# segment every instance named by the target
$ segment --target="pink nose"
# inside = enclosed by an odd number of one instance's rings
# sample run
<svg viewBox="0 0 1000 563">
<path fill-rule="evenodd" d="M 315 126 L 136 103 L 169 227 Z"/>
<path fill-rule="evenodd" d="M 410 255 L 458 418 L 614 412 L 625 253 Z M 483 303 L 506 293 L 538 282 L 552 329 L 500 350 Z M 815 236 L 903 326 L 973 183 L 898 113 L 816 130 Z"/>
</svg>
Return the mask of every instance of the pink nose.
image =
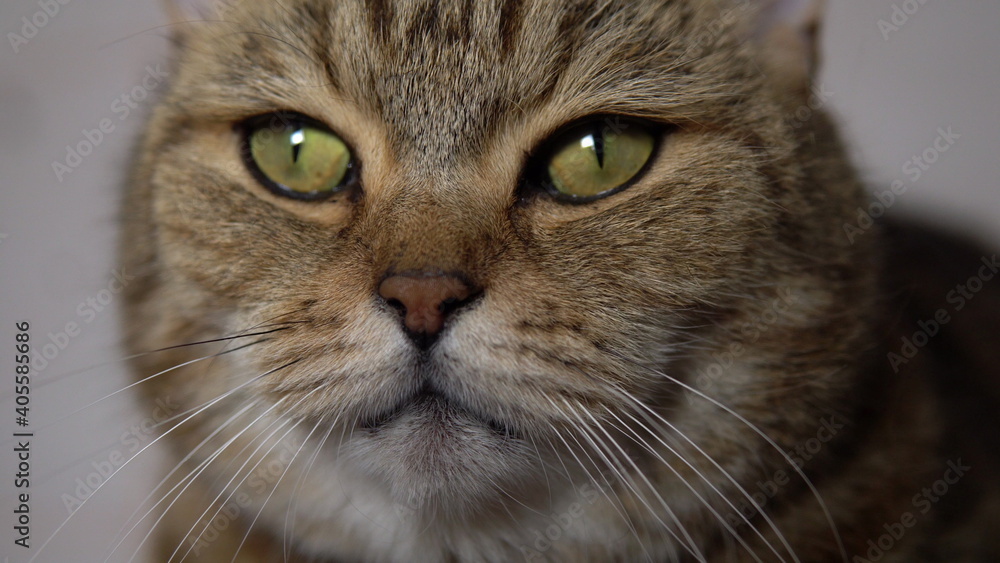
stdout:
<svg viewBox="0 0 1000 563">
<path fill-rule="evenodd" d="M 382 280 L 377 293 L 391 305 L 402 310 L 404 315 L 404 324 L 411 333 L 433 336 L 440 332 L 448 315 L 469 298 L 472 292 L 466 283 L 457 277 L 446 275 L 395 275 Z"/>
</svg>

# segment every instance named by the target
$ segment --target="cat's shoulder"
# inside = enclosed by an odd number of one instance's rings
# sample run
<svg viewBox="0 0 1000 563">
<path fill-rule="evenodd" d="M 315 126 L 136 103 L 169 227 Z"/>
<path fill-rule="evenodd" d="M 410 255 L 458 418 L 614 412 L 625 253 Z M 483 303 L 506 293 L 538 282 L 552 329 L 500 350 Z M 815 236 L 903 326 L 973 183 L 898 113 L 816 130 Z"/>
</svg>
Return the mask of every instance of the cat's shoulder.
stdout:
<svg viewBox="0 0 1000 563">
<path fill-rule="evenodd" d="M 919 497 L 933 503 L 939 526 L 927 543 L 926 561 L 989 561 L 1000 559 L 1000 539 L 994 534 L 985 534 L 1000 518 L 1000 485 L 993 476 L 1000 474 L 1000 438 L 997 431 L 1000 420 L 1000 252 L 965 235 L 916 221 L 886 221 L 881 225 L 883 284 L 886 307 L 886 335 L 883 353 L 890 369 L 885 373 L 901 386 L 918 379 L 930 382 L 933 396 L 946 422 L 938 459 L 947 459 L 961 469 L 942 474 L 942 483 L 927 483 L 930 494 Z"/>
</svg>

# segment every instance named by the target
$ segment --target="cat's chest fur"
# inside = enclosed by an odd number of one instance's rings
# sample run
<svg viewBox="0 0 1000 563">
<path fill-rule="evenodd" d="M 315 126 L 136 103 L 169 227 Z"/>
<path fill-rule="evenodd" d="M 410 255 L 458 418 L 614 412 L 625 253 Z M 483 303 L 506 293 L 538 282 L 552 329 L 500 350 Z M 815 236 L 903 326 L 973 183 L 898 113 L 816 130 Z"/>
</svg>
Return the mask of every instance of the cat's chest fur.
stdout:
<svg viewBox="0 0 1000 563">
<path fill-rule="evenodd" d="M 855 240 L 843 231 L 865 196 L 824 113 L 798 120 L 795 111 L 808 101 L 817 11 L 806 0 L 635 2 L 423 2 L 298 0 L 283 2 L 176 0 L 174 81 L 151 119 L 129 188 L 122 256 L 139 280 L 128 287 L 129 346 L 141 356 L 134 362 L 147 396 L 180 395 L 188 414 L 168 436 L 179 464 L 168 480 L 178 495 L 157 527 L 163 559 L 354 561 L 622 561 L 841 560 L 864 556 L 892 520 L 916 508 L 914 496 L 963 459 L 990 475 L 991 453 L 954 412 L 994 392 L 937 399 L 940 376 L 973 357 L 978 367 L 990 362 L 960 345 L 965 323 L 958 321 L 902 368 L 885 358 L 903 332 L 926 312 L 904 296 L 927 267 L 894 262 L 900 237 L 877 234 Z M 990 489 L 966 477 L 950 500 L 920 519 L 885 559 L 935 558 L 933 548 L 973 560 L 994 548 L 969 542 L 995 507 Z"/>
</svg>

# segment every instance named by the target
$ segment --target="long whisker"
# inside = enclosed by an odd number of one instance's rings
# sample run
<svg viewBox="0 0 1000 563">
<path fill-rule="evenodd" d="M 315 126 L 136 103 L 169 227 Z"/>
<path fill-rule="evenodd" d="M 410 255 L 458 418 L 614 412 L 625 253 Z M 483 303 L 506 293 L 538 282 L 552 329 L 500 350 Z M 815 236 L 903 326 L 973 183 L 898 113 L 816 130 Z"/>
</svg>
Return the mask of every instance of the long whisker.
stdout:
<svg viewBox="0 0 1000 563">
<path fill-rule="evenodd" d="M 591 474 L 586 465 L 577 455 L 574 449 L 566 440 L 560 432 L 556 431 L 554 433 L 565 446 L 570 455 L 575 459 L 589 481 L 595 484 L 618 514 L 626 524 L 635 537 L 639 538 L 638 532 L 635 528 L 630 517 L 626 514 L 624 505 L 620 498 L 612 499 L 605 490 Z M 590 461 L 590 465 L 596 468 L 598 465 L 587 452 L 588 448 L 584 447 L 575 436 L 575 433 L 570 433 L 570 437 L 576 442 L 582 454 Z M 599 471 L 598 473 L 606 485 L 607 490 L 614 492 L 614 488 L 604 473 Z M 571 474 L 564 464 L 564 469 L 567 473 L 567 475 Z"/>
<path fill-rule="evenodd" d="M 610 409 L 605 407 L 605 412 L 616 419 L 619 424 L 609 423 L 621 431 L 634 442 L 652 455 L 673 473 L 677 479 L 687 487 L 691 492 L 712 514 L 719 522 L 746 550 L 756 561 L 761 562 L 760 558 L 755 555 L 750 547 L 717 510 L 681 475 L 679 471 L 663 458 L 637 431 L 627 424 Z M 660 440 L 670 451 L 690 468 L 715 492 L 726 501 L 725 496 L 700 472 L 691 464 L 671 448 Z M 784 558 L 772 547 L 774 554 L 783 562 Z M 648 429 L 633 419 L 641 428 Z"/>
<path fill-rule="evenodd" d="M 319 427 L 323 419 L 319 419 L 303 440 L 285 467 L 267 496 L 262 503 L 260 508 L 252 520 L 247 526 L 247 530 L 235 551 L 232 558 L 231 563 L 235 563 L 242 548 L 249 537 L 255 524 L 266 507 L 271 498 L 292 465 L 313 434 Z"/>
<path fill-rule="evenodd" d="M 284 532 L 282 538 L 282 549 L 283 557 L 287 560 L 290 555 L 289 546 L 286 540 L 290 537 L 294 537 L 294 515 L 291 519 L 291 527 L 289 527 L 289 516 L 294 513 L 297 508 L 298 499 L 297 492 L 301 486 L 314 464 L 329 437 L 330 437 L 340 418 L 341 414 L 339 412 L 330 424 L 326 433 L 313 452 L 291 493 L 288 507 L 286 513 Z"/>
<path fill-rule="evenodd" d="M 529 433 L 527 436 L 533 447 L 538 458 L 540 467 L 542 470 L 546 486 L 546 490 L 549 496 L 549 507 L 551 507 L 553 502 L 552 495 L 552 489 L 546 468 L 547 463 L 544 460 L 536 442 L 533 436 Z"/>
<path fill-rule="evenodd" d="M 254 456 L 275 433 L 291 419 L 286 420 L 275 431 L 261 442 L 254 451 L 249 454 L 245 462 L 233 472 L 233 476 L 226 484 L 222 486 L 220 492 L 197 519 L 183 539 L 189 538 L 197 524 L 232 484 L 246 465 L 252 460 Z M 216 513 L 221 510 L 236 491 L 275 447 L 282 443 L 282 440 L 303 421 L 299 420 L 281 437 L 275 443 L 247 473 L 240 482 L 233 489 L 226 501 L 222 503 Z M 323 385 L 315 388 L 301 397 L 294 403 L 280 416 L 263 430 L 261 434 L 284 417 L 291 417 L 296 408 L 313 394 L 329 386 Z M 181 559 L 185 559 L 194 546 L 210 525 L 211 521 L 215 518 L 215 513 L 209 520 L 202 532 L 191 542 L 189 547 Z M 235 455 L 234 459 L 241 455 L 249 445 L 248 444 Z M 179 544 L 170 558 L 172 560 L 181 546 Z M 228 466 L 220 474 L 228 474 Z M 283 398 L 273 405 L 276 406 L 286 399 Z M 256 419 L 251 425 L 257 423 Z"/>
<path fill-rule="evenodd" d="M 668 526 L 667 529 L 690 554 L 700 561 L 705 562 L 704 555 L 700 553 L 696 543 L 690 535 L 686 528 L 646 476 L 627 453 L 590 412 L 581 409 L 594 424 L 586 428 L 590 429 L 589 433 L 606 447 L 602 440 L 593 433 L 594 428 L 601 431 L 608 439 L 610 444 L 617 449 L 621 457 L 612 457 L 624 471 L 623 467 L 618 459 L 623 459 L 631 465 L 634 472 L 645 484 L 657 499 L 686 541 L 680 540 Z M 634 492 L 647 507 L 655 518 L 663 524 L 653 510 L 639 493 L 637 489 L 633 488 Z"/>
<path fill-rule="evenodd" d="M 186 422 L 199 414 L 242 388 L 299 362 L 299 360 L 295 360 L 254 377 L 214 399 L 173 427 L 169 429 L 142 448 L 128 460 L 109 475 L 106 480 L 91 492 L 90 496 L 83 500 L 80 504 L 53 532 L 42 544 L 28 562 L 32 563 L 42 553 L 45 548 L 56 536 L 88 502 L 100 490 L 120 472 L 145 451 Z"/>
<path fill-rule="evenodd" d="M 161 512 L 139 544 L 140 548 L 151 536 L 173 506 L 196 481 L 201 474 L 217 459 L 221 456 L 226 449 L 254 426 L 258 422 L 284 401 L 279 400 L 242 429 L 235 435 L 231 437 L 204 460 L 197 465 L 183 478 L 161 497 L 159 501 L 145 513 L 140 521 L 150 514 L 156 507 L 165 501 L 178 487 L 182 487 Z M 278 417 L 259 432 L 255 437 L 251 438 L 249 444 L 234 455 L 238 456 L 277 423 L 278 427 L 268 437 L 279 431 L 286 424 L 291 420 Z M 187 538 L 182 538 L 182 543 Z"/>
<path fill-rule="evenodd" d="M 616 493 L 613 500 L 607 490 L 614 492 L 614 488 L 603 472 L 597 471 L 607 488 L 600 484 L 587 468 L 586 464 L 578 457 L 572 447 L 561 434 L 553 428 L 554 434 L 564 445 L 569 453 L 577 462 L 589 482 L 594 484 L 625 524 L 629 532 L 639 541 L 640 536 L 631 519 L 626 513 L 624 505 Z M 586 451 L 587 450 L 572 433 L 570 435 L 577 444 L 581 452 L 590 460 L 592 467 L 597 465 Z M 572 483 L 571 473 L 559 455 L 559 460 L 563 465 L 564 470 Z M 645 548 L 640 541 L 640 545 L 645 553 Z"/>
<path fill-rule="evenodd" d="M 651 414 L 690 444 L 724 475 L 741 493 L 746 499 L 753 503 L 752 497 L 732 476 L 707 453 L 652 408 L 618 385 L 609 385 L 608 389 L 625 401 L 638 407 L 637 412 L 655 426 L 658 422 L 649 418 Z M 626 411 L 624 414 L 640 427 L 645 429 L 661 444 L 676 457 L 698 475 L 751 529 L 778 558 L 784 560 L 774 547 L 748 518 L 699 470 L 675 449 L 663 440 L 664 433 L 653 431 Z M 631 439 L 644 447 L 676 474 L 676 470 L 671 466 L 628 425 L 617 416 L 612 410 L 605 407 L 606 412 L 617 419 L 625 430 L 636 434 Z M 761 515 L 777 536 L 794 561 L 798 562 L 798 558 L 784 536 L 765 511 L 761 510 Z M 749 553 L 749 548 L 738 534 L 724 520 L 720 519 L 724 526 Z M 720 517 L 711 506 L 692 489 L 695 494 L 715 516 Z M 685 486 L 692 487 L 685 480 Z"/>
<path fill-rule="evenodd" d="M 50 377 L 46 377 L 38 383 L 36 387 L 41 388 L 74 376 L 80 375 L 94 370 L 129 361 L 150 355 L 183 348 L 204 345 L 218 342 L 231 341 L 249 337 L 266 335 L 292 328 L 283 325 L 302 323 L 306 321 L 288 321 L 284 322 L 257 326 L 246 330 L 271 326 L 276 326 L 280 328 L 255 332 L 241 331 L 233 335 L 179 344 L 137 353 L 121 357 L 114 360 L 93 365 Z"/>
<path fill-rule="evenodd" d="M 624 390 L 618 389 L 624 399 L 641 408 L 638 412 L 647 420 L 654 424 L 662 423 L 688 443 L 733 484 L 748 501 L 754 502 L 748 491 L 727 471 L 711 456 L 665 418 L 650 407 Z M 666 448 L 700 476 L 723 500 L 765 543 L 779 558 L 781 557 L 770 543 L 742 512 L 706 478 L 683 456 L 672 447 L 664 442 L 660 433 L 650 432 Z M 799 559 L 783 534 L 765 511 L 761 510 L 761 516 L 775 533 L 782 545 L 794 560 L 798 563 Z M 632 415 L 625 412 L 626 416 L 641 425 Z M 651 415 L 657 419 L 651 421 Z"/>
<path fill-rule="evenodd" d="M 202 405 L 197 405 L 170 417 L 154 425 L 153 428 L 157 428 L 164 426 L 177 419 L 183 417 L 189 413 L 199 410 L 207 403 L 203 403 Z M 268 373 L 256 377 L 253 381 L 242 383 L 237 389 L 255 381 L 270 374 Z M 294 360 L 287 365 L 292 365 L 302 360 Z M 283 367 L 277 369 L 284 369 Z"/>
<path fill-rule="evenodd" d="M 615 478 L 626 486 L 638 502 L 645 506 L 648 511 L 660 525 L 658 529 L 673 537 L 677 543 L 683 543 L 672 528 L 662 521 L 645 499 L 643 495 L 639 493 L 634 482 L 628 475 L 627 471 L 618 460 L 608 454 L 595 438 L 592 432 L 586 430 L 585 426 L 581 426 L 581 436 L 590 444 L 590 448 L 598 455 Z M 645 555 L 646 561 L 654 561 L 653 557 L 649 554 L 646 543 L 639 534 L 637 528 L 631 523 L 633 519 L 629 518 L 630 527 Z M 649 524 L 640 521 L 645 531 L 649 534 Z M 676 560 L 676 555 L 672 559 Z"/>
<path fill-rule="evenodd" d="M 275 403 L 246 426 L 234 436 L 229 439 L 210 456 L 196 467 L 179 483 L 172 488 L 171 492 L 186 481 L 182 489 L 175 495 L 173 500 L 167 505 L 151 528 L 155 530 L 159 523 L 184 493 L 211 464 L 232 444 L 272 411 L 284 402 L 284 398 Z M 283 416 L 278 416 L 266 426 L 242 448 L 231 457 L 238 457 L 259 439 L 263 437 L 258 449 L 271 437 L 292 420 Z M 278 426 L 265 437 L 264 436 L 274 425 Z M 189 537 L 185 536 L 181 540 L 181 545 Z M 143 543 L 147 540 L 150 534 L 143 538 Z M 166 500 L 166 494 L 159 502 Z M 197 518 L 193 526 L 197 525 Z M 210 509 L 212 502 L 206 510 Z"/>
<path fill-rule="evenodd" d="M 264 453 L 261 457 L 246 473 L 237 485 L 231 489 L 232 484 L 251 461 L 260 449 L 264 447 L 271 438 L 293 419 L 285 417 L 291 416 L 291 408 L 281 416 L 286 419 L 253 450 L 247 457 L 243 464 L 233 473 L 233 477 L 222 487 L 220 491 L 201 514 L 195 518 L 191 527 L 182 537 L 180 542 L 168 558 L 168 562 L 173 561 L 186 540 L 189 544 L 188 548 L 181 557 L 180 562 L 185 559 L 204 534 L 211 526 L 212 522 L 225 506 L 240 487 L 275 448 L 282 445 L 284 439 L 297 428 L 302 421 L 301 419 L 292 424 Z M 204 527 L 200 533 L 192 539 L 191 534 L 202 520 L 206 522 Z M 217 510 L 205 521 L 205 517 L 216 503 L 220 504 Z M 223 502 L 218 503 L 227 490 L 231 491 Z"/>
<path fill-rule="evenodd" d="M 681 381 L 658 370 L 651 370 L 659 376 L 677 385 L 714 405 L 744 424 L 753 432 L 759 436 L 785 460 L 794 472 L 800 476 L 815 498 L 825 517 L 843 559 L 845 563 L 849 562 L 849 557 L 837 527 L 826 503 L 812 481 L 792 459 L 773 439 L 743 416 L 728 406 Z M 645 367 L 633 362 L 640 367 Z M 627 357 L 622 359 L 628 361 Z"/>
<path fill-rule="evenodd" d="M 250 343 L 231 349 L 220 352 L 199 357 L 173 366 L 134 382 L 67 414 L 57 419 L 46 427 L 52 426 L 69 418 L 108 399 L 153 379 L 173 371 L 208 359 L 212 359 L 230 353 L 238 351 L 263 342 L 263 340 Z"/>
<path fill-rule="evenodd" d="M 121 535 L 125 528 L 160 488 L 169 481 L 172 476 L 206 444 L 252 408 L 258 405 L 255 401 L 246 405 L 214 430 L 177 463 L 170 471 L 149 493 L 136 507 L 125 521 L 121 528 L 111 541 L 118 540 L 105 560 L 105 563 L 111 559 L 111 557 L 132 533 L 168 496 L 189 479 L 193 479 L 201 473 L 200 469 L 207 466 L 218 455 L 252 426 L 256 421 L 248 425 L 196 466 L 190 471 L 199 473 L 193 475 L 189 474 L 163 494 L 162 498 L 150 507 L 122 537 Z M 279 401 L 258 416 L 258 420 L 278 405 Z M 179 492 L 183 493 L 187 486 Z M 169 510 L 169 505 L 164 511 Z M 152 527 L 156 527 L 155 523 Z"/>
<path fill-rule="evenodd" d="M 635 487 L 634 482 L 627 476 L 628 472 L 601 447 L 597 443 L 592 432 L 588 431 L 587 424 L 570 405 L 566 404 L 568 415 L 576 420 L 581 430 L 580 434 L 590 445 L 590 449 L 598 455 L 603 463 L 614 476 L 631 490 L 637 500 L 644 504 L 652 515 L 660 524 L 662 529 L 675 538 L 678 543 L 682 542 L 668 525 L 662 522 Z M 618 502 L 624 512 L 619 511 L 646 556 L 646 560 L 653 560 L 633 523 L 631 518 L 626 515 L 627 510 L 619 497 Z M 576 439 L 576 433 L 570 433 L 571 437 L 578 443 L 582 450 L 593 463 L 593 459 L 586 453 L 587 449 Z M 563 411 L 554 402 L 550 399 L 551 403 L 556 410 Z M 601 471 L 601 475 L 607 483 L 607 479 Z M 613 486 L 608 483 L 609 487 L 614 490 Z"/>
</svg>

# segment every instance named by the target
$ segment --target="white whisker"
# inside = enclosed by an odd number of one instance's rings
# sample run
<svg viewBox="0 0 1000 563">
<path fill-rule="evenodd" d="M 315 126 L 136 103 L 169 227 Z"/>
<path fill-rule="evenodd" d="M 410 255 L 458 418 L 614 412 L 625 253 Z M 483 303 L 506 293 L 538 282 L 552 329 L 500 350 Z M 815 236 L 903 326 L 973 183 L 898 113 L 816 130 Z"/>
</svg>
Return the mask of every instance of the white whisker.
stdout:
<svg viewBox="0 0 1000 563">
<path fill-rule="evenodd" d="M 100 490 L 135 459 L 144 452 L 183 424 L 242 388 L 262 378 L 277 372 L 290 366 L 297 362 L 297 360 L 268 371 L 245 382 L 214 399 L 173 427 L 169 429 L 146 445 L 119 467 L 112 472 L 99 486 L 95 488 L 87 498 L 83 500 L 73 513 L 66 518 L 42 544 L 29 561 L 29 563 L 33 563 L 46 547 L 83 507 Z"/>
<path fill-rule="evenodd" d="M 651 415 L 658 420 L 650 421 L 654 423 L 659 421 L 687 442 L 723 475 L 748 501 L 753 502 L 750 493 L 727 471 L 711 456 L 664 417 L 644 403 L 625 391 L 620 389 L 616 390 L 633 404 L 641 408 L 640 413 L 648 420 Z M 662 437 L 659 433 L 651 432 L 663 446 L 685 463 L 703 479 L 743 521 L 747 523 L 757 536 L 781 559 L 781 557 L 770 543 L 745 515 L 708 479 L 672 447 L 664 442 Z M 782 544 L 794 561 L 798 563 L 799 559 L 783 534 L 765 511 L 761 510 L 761 516 L 775 533 Z M 626 413 L 636 424 L 640 424 L 638 420 Z"/>
<path fill-rule="evenodd" d="M 271 498 L 292 465 L 313 434 L 319 427 L 323 421 L 319 419 L 302 441 L 276 481 L 268 495 L 262 503 L 260 508 L 255 516 L 247 526 L 247 530 L 234 553 L 233 558 L 231 563 L 235 563 L 239 553 L 250 535 L 254 526 Z M 234 488 L 234 492 L 238 489 L 242 482 Z"/>
<path fill-rule="evenodd" d="M 684 537 L 684 541 L 677 537 L 669 527 L 666 528 L 690 554 L 700 561 L 705 562 L 704 555 L 700 551 L 696 543 L 675 513 L 661 496 L 656 488 L 620 445 L 590 412 L 583 411 L 595 425 L 589 427 L 591 433 L 593 428 L 601 431 L 618 451 L 622 459 L 628 462 L 634 470 L 634 475 L 638 476 L 650 490 Z M 637 488 L 632 489 L 640 498 L 657 521 L 663 524 L 652 508 L 639 493 Z M 603 447 L 608 447 L 594 434 L 594 438 L 601 442 Z M 627 473 L 622 466 L 623 472 Z"/>
<path fill-rule="evenodd" d="M 673 473 L 678 480 L 687 487 L 690 491 L 711 513 L 719 522 L 746 550 L 757 562 L 761 561 L 736 531 L 725 519 L 694 487 L 649 444 L 643 439 L 639 433 L 628 425 L 609 409 L 605 408 L 606 412 L 620 423 L 620 426 L 611 424 L 627 435 L 631 434 L 630 438 L 652 455 Z M 670 451 L 690 468 L 715 492 L 727 502 L 724 495 L 699 471 L 691 464 L 661 440 L 658 440 Z M 784 559 L 774 548 L 767 544 L 782 563 Z"/>
<path fill-rule="evenodd" d="M 173 467 L 138 505 L 132 513 L 125 521 L 112 540 L 114 547 L 108 557 L 114 553 L 120 545 L 121 541 L 117 541 L 125 529 L 146 503 L 150 501 L 156 492 L 199 450 L 252 407 L 257 406 L 258 402 L 251 402 L 240 409 L 228 419 L 217 427 L 187 454 Z M 138 524 L 138 522 L 122 537 L 122 541 L 130 534 Z M 137 521 L 141 522 L 151 512 L 147 512 Z M 171 493 L 172 489 L 165 494 Z"/>
<path fill-rule="evenodd" d="M 795 473 L 801 477 L 821 508 L 840 552 L 845 563 L 849 561 L 849 557 L 839 532 L 827 505 L 818 490 L 809 478 L 784 450 L 769 436 L 748 420 L 731 408 L 685 383 L 661 372 L 655 372 L 660 376 L 664 378 L 709 402 L 735 418 L 764 440 L 785 460 Z"/>
</svg>

